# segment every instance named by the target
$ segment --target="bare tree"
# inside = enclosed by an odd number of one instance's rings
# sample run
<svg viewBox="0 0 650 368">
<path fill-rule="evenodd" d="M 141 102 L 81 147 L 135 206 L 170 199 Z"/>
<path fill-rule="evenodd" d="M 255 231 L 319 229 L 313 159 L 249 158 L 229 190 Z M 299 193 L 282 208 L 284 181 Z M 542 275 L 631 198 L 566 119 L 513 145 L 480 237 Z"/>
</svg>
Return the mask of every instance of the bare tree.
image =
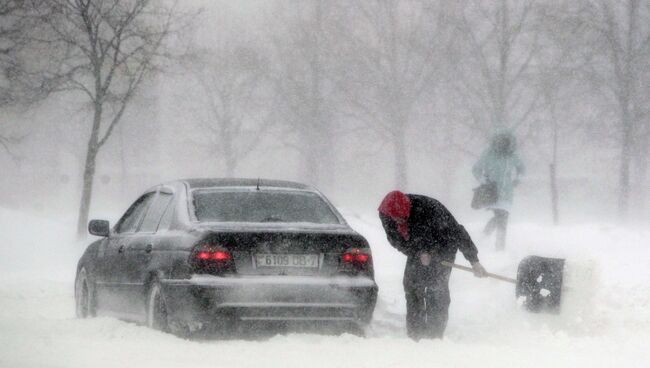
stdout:
<svg viewBox="0 0 650 368">
<path fill-rule="evenodd" d="M 343 3 L 342 17 L 338 28 L 343 66 L 339 73 L 339 86 L 347 104 L 348 116 L 364 123 L 393 146 L 395 185 L 400 188 L 408 188 L 407 134 L 414 121 L 414 109 L 424 96 L 426 91 L 436 86 L 443 73 L 441 66 L 453 38 L 451 30 L 448 26 L 446 4 L 421 1 L 379 0 L 365 2 Z"/>
<path fill-rule="evenodd" d="M 26 25 L 26 10 L 21 1 L 7 1 L 0 3 L 0 107 L 12 104 L 15 100 L 15 84 L 17 75 L 20 71 L 21 67 L 18 53 L 24 46 L 26 42 L 25 37 Z"/>
<path fill-rule="evenodd" d="M 636 133 L 634 156 L 634 165 L 636 169 L 636 189 L 635 187 L 636 196 L 633 202 L 636 204 L 639 215 L 646 215 L 645 211 L 648 204 L 648 167 L 650 163 L 650 110 L 648 106 L 650 102 L 646 99 L 650 94 L 650 67 L 645 67 L 639 76 L 640 86 L 640 90 L 637 94 L 639 101 L 635 105 L 635 115 L 637 118 L 638 130 Z M 650 50 L 646 50 L 646 59 L 650 57 Z"/>
<path fill-rule="evenodd" d="M 535 62 L 541 48 L 538 31 L 534 17 L 537 0 L 500 0 L 496 2 L 486 2 L 471 0 L 465 0 L 458 8 L 458 27 L 462 35 L 465 52 L 457 64 L 456 90 L 460 96 L 459 100 L 468 112 L 471 118 L 468 124 L 472 132 L 479 132 L 485 137 L 500 129 L 516 129 L 530 121 L 538 106 L 540 92 L 533 86 L 536 78 Z"/>
<path fill-rule="evenodd" d="M 200 88 L 200 96 L 193 96 L 191 100 L 209 115 L 204 124 L 210 134 L 211 147 L 223 161 L 226 175 L 232 177 L 240 161 L 256 149 L 270 126 L 269 119 L 272 102 L 269 93 L 266 65 L 267 61 L 257 48 L 231 45 L 233 41 L 213 51 L 203 50 L 191 56 L 186 65 L 195 78 L 197 84 Z"/>
<path fill-rule="evenodd" d="M 299 152 L 302 159 L 301 171 L 305 181 L 322 187 L 326 180 L 333 181 L 334 151 L 334 113 L 336 96 L 332 90 L 330 66 L 333 60 L 331 40 L 326 36 L 331 29 L 334 12 L 333 3 L 321 0 L 291 2 L 291 7 L 284 7 L 279 9 L 282 33 L 271 42 L 274 47 L 274 88 L 282 103 L 278 106 L 279 116 L 288 131 L 283 135 L 291 138 L 294 142 L 284 142 Z"/>
<path fill-rule="evenodd" d="M 600 0 L 584 2 L 577 10 L 577 20 L 586 24 L 585 43 L 589 48 L 584 48 L 585 57 L 589 60 L 587 74 L 589 80 L 603 90 L 603 97 L 617 107 L 618 122 L 615 126 L 619 152 L 618 207 L 619 217 L 624 220 L 628 216 L 631 191 L 631 168 L 635 152 L 642 152 L 637 145 L 643 136 L 643 116 L 647 115 L 647 98 L 641 94 L 642 79 L 648 75 L 642 72 L 650 67 L 649 55 L 650 47 L 650 24 L 647 20 L 650 15 L 650 3 L 642 0 L 623 0 L 617 1 Z"/>
<path fill-rule="evenodd" d="M 35 35 L 33 29 L 38 16 L 43 14 L 44 7 L 42 2 L 37 0 L 28 1 L 22 0 L 8 0 L 0 2 L 0 110 L 18 106 L 28 106 L 46 96 L 50 90 L 49 85 L 44 77 L 44 70 L 53 66 L 42 55 L 47 54 L 46 50 L 38 47 L 34 40 Z M 7 154 L 15 157 L 11 146 L 20 141 L 23 136 L 8 132 L 13 125 L 3 119 L 0 123 L 0 145 Z"/>
<path fill-rule="evenodd" d="M 578 36 L 583 29 L 581 22 L 564 22 L 565 14 L 570 13 L 571 1 L 545 3 L 537 7 L 536 25 L 540 31 L 539 40 L 541 47 L 536 61 L 537 67 L 537 79 L 531 87 L 538 89 L 542 114 L 538 114 L 538 119 L 547 123 L 541 123 L 536 127 L 540 132 L 544 141 L 548 141 L 547 132 L 550 137 L 550 153 L 549 176 L 552 218 L 554 224 L 558 225 L 560 221 L 560 191 L 558 181 L 558 173 L 560 169 L 560 149 L 565 140 L 561 137 L 574 134 L 577 129 L 564 112 L 572 110 L 566 106 L 574 102 L 568 102 L 580 92 L 579 79 L 575 77 L 584 66 L 584 62 L 580 56 L 581 40 Z"/>
<path fill-rule="evenodd" d="M 92 110 L 92 118 L 89 122 L 90 135 L 88 139 L 83 177 L 83 184 L 77 230 L 79 236 L 84 236 L 90 207 L 98 153 L 110 138 L 115 128 L 120 122 L 126 109 L 144 80 L 156 70 L 165 56 L 165 41 L 169 38 L 174 20 L 174 7 L 165 7 L 162 3 L 145 0 L 54 0 L 47 2 L 49 16 L 41 18 L 44 36 L 42 42 L 60 51 L 57 56 L 61 61 L 61 68 L 49 77 L 56 80 L 59 91 L 78 92 L 86 98 Z"/>
</svg>

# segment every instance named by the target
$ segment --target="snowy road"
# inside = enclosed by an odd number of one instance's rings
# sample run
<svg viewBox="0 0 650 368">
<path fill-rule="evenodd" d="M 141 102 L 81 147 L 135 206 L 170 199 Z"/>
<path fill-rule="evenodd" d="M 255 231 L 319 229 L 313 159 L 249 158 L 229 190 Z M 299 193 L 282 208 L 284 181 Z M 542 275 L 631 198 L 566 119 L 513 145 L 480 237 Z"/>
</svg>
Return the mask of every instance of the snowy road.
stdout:
<svg viewBox="0 0 650 368">
<path fill-rule="evenodd" d="M 580 272 L 568 272 L 573 288 L 566 296 L 560 316 L 532 315 L 518 309 L 512 285 L 495 281 L 475 279 L 469 274 L 454 271 L 451 282 L 452 302 L 447 337 L 441 341 L 413 342 L 405 337 L 403 318 L 404 304 L 400 282 L 404 258 L 389 248 L 374 216 L 346 215 L 352 226 L 366 236 L 373 246 L 380 296 L 374 321 L 366 337 L 292 334 L 261 341 L 188 341 L 132 324 L 108 318 L 80 320 L 74 318 L 72 287 L 73 270 L 78 251 L 71 250 L 72 244 L 62 236 L 62 224 L 5 210 L 0 213 L 0 367 L 358 367 L 573 367 L 648 367 L 650 359 L 650 233 L 596 225 L 553 228 L 516 224 L 511 233 L 512 250 L 496 255 L 478 238 L 481 260 L 490 271 L 513 275 L 518 261 L 526 255 L 536 254 L 568 257 Z M 598 278 L 584 278 L 584 270 L 595 270 Z"/>
</svg>

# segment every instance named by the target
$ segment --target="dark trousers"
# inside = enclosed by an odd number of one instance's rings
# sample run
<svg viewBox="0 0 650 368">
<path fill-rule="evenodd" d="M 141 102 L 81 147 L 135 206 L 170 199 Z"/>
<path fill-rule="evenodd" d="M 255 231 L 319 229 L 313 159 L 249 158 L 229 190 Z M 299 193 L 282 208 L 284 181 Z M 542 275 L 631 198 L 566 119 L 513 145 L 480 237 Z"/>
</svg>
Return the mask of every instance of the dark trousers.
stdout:
<svg viewBox="0 0 650 368">
<path fill-rule="evenodd" d="M 430 278 L 423 283 L 416 282 L 409 285 L 405 285 L 405 291 L 407 311 L 406 322 L 408 336 L 416 341 L 422 338 L 442 338 L 448 321 L 448 311 L 450 302 L 449 283 L 449 278 L 451 269 L 443 266 L 434 266 L 432 263 L 431 268 L 432 274 Z"/>
<path fill-rule="evenodd" d="M 489 235 L 496 230 L 496 249 L 501 250 L 505 249 L 505 244 L 509 214 L 508 211 L 499 209 L 494 209 L 494 214 L 493 218 L 489 220 L 485 227 L 484 232 L 487 235 Z"/>
</svg>

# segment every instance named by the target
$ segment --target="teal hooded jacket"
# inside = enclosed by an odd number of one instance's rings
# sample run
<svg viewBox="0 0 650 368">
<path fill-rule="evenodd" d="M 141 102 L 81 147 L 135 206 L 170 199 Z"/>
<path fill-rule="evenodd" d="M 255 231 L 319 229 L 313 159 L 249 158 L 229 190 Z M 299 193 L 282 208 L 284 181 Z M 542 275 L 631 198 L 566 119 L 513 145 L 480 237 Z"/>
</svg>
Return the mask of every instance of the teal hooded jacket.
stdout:
<svg viewBox="0 0 650 368">
<path fill-rule="evenodd" d="M 525 166 L 519 157 L 516 152 L 516 138 L 510 132 L 497 134 L 493 137 L 487 150 L 484 151 L 480 158 L 475 164 L 472 169 L 472 173 L 477 180 L 482 183 L 489 182 L 493 182 L 497 185 L 498 199 L 495 204 L 488 206 L 488 209 L 498 209 L 510 211 L 512 205 L 514 188 L 519 179 L 525 172 Z"/>
</svg>

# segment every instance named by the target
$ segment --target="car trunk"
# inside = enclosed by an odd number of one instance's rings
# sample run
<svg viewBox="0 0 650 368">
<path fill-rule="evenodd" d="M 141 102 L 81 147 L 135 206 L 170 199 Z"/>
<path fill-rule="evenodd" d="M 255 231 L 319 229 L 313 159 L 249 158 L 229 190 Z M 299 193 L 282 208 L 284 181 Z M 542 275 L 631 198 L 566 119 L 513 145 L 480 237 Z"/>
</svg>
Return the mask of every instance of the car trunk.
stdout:
<svg viewBox="0 0 650 368">
<path fill-rule="evenodd" d="M 276 275 L 325 276 L 338 273 L 340 260 L 343 253 L 352 248 L 367 248 L 368 244 L 363 237 L 355 233 L 347 231 L 334 231 L 326 232 L 274 230 L 250 230 L 244 231 L 213 232 L 205 239 L 210 243 L 224 247 L 233 254 L 237 275 Z"/>
</svg>

